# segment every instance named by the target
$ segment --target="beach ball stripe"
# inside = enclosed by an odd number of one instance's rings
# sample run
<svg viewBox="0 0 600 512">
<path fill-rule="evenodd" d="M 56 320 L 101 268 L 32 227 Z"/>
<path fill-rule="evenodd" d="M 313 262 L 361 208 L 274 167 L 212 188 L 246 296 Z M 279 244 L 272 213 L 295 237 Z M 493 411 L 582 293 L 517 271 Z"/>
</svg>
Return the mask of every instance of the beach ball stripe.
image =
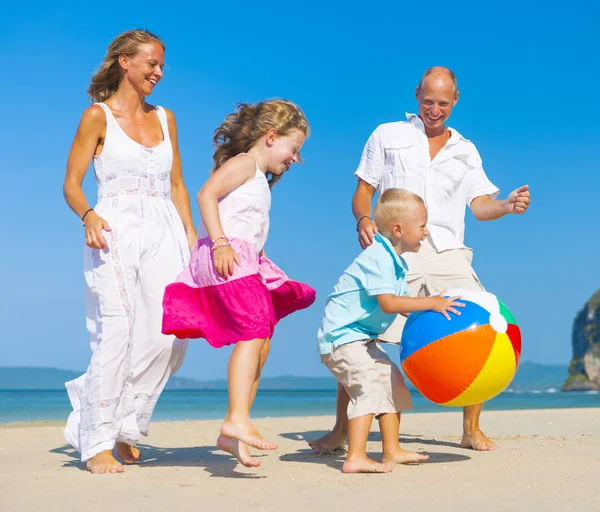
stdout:
<svg viewBox="0 0 600 512">
<path fill-rule="evenodd" d="M 452 315 L 449 322 L 443 315 L 433 312 L 423 312 L 410 315 L 405 326 L 401 343 L 401 356 L 402 368 L 411 382 L 426 398 L 441 405 L 454 406 L 472 405 L 489 400 L 504 390 L 514 377 L 519 363 L 521 348 L 521 334 L 515 318 L 505 305 L 490 293 L 477 290 L 448 290 L 447 296 L 459 295 L 466 306 L 460 309 L 461 316 Z"/>
</svg>

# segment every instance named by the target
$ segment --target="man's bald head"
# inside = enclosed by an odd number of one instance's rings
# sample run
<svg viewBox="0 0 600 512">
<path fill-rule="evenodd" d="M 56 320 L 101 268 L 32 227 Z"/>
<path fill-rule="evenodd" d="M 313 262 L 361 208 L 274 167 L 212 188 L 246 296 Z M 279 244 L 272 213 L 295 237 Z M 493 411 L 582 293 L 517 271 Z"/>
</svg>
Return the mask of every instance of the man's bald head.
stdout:
<svg viewBox="0 0 600 512">
<path fill-rule="evenodd" d="M 454 94 L 458 93 L 457 81 L 454 73 L 449 69 L 445 67 L 441 66 L 435 66 L 426 70 L 421 79 L 418 86 L 418 90 L 421 90 L 425 85 L 425 81 L 437 81 L 450 82 L 453 88 Z"/>
<path fill-rule="evenodd" d="M 456 77 L 452 71 L 444 67 L 436 66 L 428 69 L 422 77 L 419 84 L 416 89 L 416 96 L 419 106 L 419 115 L 425 126 L 425 130 L 428 136 L 435 136 L 444 134 L 446 129 L 445 124 L 458 100 L 459 94 L 456 81 Z"/>
</svg>

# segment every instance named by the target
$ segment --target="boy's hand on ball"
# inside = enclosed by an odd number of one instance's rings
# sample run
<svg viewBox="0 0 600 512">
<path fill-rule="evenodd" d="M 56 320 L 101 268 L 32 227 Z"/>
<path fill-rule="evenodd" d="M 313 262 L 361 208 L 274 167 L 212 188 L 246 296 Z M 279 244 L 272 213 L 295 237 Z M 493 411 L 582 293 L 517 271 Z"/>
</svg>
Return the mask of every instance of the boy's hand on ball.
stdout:
<svg viewBox="0 0 600 512">
<path fill-rule="evenodd" d="M 465 307 L 465 304 L 461 302 L 456 302 L 462 297 L 458 296 L 448 297 L 449 298 L 444 297 L 444 291 L 437 296 L 431 297 L 432 301 L 432 306 L 431 310 L 441 313 L 447 320 L 452 320 L 448 313 L 452 313 L 460 316 L 461 312 L 454 308 L 459 307 Z"/>
</svg>

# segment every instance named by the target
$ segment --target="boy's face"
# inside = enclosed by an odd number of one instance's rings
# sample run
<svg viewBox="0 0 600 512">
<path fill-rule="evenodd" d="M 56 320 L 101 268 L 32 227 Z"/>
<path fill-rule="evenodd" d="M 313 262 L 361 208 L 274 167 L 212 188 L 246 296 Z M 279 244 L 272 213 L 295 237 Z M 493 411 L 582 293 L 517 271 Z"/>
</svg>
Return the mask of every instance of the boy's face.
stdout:
<svg viewBox="0 0 600 512">
<path fill-rule="evenodd" d="M 399 222 L 394 227 L 394 232 L 398 229 L 400 241 L 400 246 L 401 252 L 418 252 L 422 242 L 429 234 L 427 227 L 427 223 L 428 217 L 426 207 L 422 204 L 416 204 L 413 208 L 403 215 Z"/>
</svg>

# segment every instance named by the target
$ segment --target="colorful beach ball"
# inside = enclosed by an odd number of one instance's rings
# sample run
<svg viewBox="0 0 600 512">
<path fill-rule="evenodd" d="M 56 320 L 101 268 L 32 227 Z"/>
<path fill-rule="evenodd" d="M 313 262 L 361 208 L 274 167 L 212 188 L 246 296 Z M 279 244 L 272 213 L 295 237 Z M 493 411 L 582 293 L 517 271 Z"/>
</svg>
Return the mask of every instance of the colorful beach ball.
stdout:
<svg viewBox="0 0 600 512">
<path fill-rule="evenodd" d="M 451 321 L 447 320 L 442 314 L 430 311 L 410 314 L 405 325 L 401 341 L 400 357 L 405 374 L 419 392 L 434 403 L 447 406 L 466 406 L 484 402 L 501 393 L 511 382 L 518 367 L 521 350 L 521 333 L 513 315 L 495 295 L 484 291 L 461 289 L 455 289 L 445 292 L 446 297 L 460 295 L 465 307 L 459 309 L 461 316 L 450 313 Z"/>
</svg>

